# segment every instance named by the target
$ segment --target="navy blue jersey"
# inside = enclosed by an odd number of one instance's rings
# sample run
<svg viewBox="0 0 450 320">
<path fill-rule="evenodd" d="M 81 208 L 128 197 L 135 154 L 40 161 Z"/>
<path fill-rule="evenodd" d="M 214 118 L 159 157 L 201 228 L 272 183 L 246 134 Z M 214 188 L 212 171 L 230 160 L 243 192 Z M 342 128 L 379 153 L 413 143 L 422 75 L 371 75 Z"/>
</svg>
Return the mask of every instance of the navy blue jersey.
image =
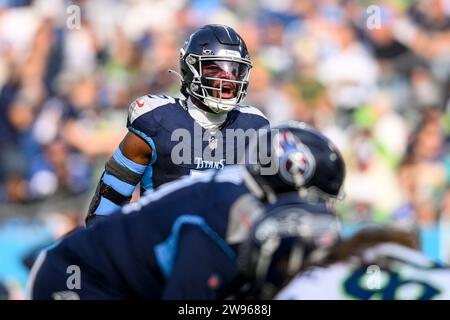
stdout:
<svg viewBox="0 0 450 320">
<path fill-rule="evenodd" d="M 205 130 L 191 117 L 181 99 L 165 96 L 147 95 L 136 100 L 130 105 L 127 123 L 128 129 L 142 138 L 150 145 L 153 151 L 152 158 L 141 180 L 141 188 L 145 190 L 151 190 L 167 182 L 172 181 L 184 175 L 189 175 L 207 169 L 221 169 L 226 165 L 238 163 L 242 156 L 239 150 L 244 150 L 249 140 L 246 133 L 256 130 L 269 124 L 266 118 L 258 109 L 248 106 L 238 106 L 228 113 L 224 124 L 215 132 Z"/>
<path fill-rule="evenodd" d="M 235 257 L 234 244 L 242 242 L 248 234 L 249 225 L 262 213 L 261 203 L 248 191 L 240 166 L 230 166 L 221 171 L 211 170 L 206 174 L 196 177 L 188 177 L 166 184 L 154 192 L 148 193 L 137 202 L 125 206 L 116 213 L 105 219 L 97 221 L 89 229 L 81 229 L 68 236 L 52 249 L 46 251 L 48 262 L 42 264 L 37 273 L 33 291 L 34 299 L 51 299 L 50 292 L 65 292 L 67 275 L 66 270 L 68 265 L 77 265 L 82 273 L 81 289 L 78 293 L 82 298 L 93 299 L 105 297 L 110 298 L 182 299 L 186 298 L 211 299 L 216 298 L 222 284 L 229 283 L 235 275 Z"/>
</svg>

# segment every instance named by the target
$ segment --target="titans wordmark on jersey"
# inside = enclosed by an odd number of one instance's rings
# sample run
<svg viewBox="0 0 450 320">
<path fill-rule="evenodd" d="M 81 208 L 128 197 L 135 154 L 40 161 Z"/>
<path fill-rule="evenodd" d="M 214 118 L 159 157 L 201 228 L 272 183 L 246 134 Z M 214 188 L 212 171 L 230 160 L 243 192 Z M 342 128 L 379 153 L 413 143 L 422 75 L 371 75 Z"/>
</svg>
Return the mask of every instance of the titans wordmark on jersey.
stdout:
<svg viewBox="0 0 450 320">
<path fill-rule="evenodd" d="M 127 126 L 130 131 L 144 139 L 151 147 L 153 151 L 152 158 L 141 180 L 141 189 L 150 190 L 162 184 L 176 179 L 184 175 L 194 175 L 206 169 L 223 169 L 225 165 L 234 164 L 240 160 L 251 135 L 261 128 L 269 124 L 266 118 L 258 109 L 248 106 L 238 106 L 229 113 L 223 125 L 215 131 L 202 128 L 189 114 L 184 106 L 184 101 L 178 98 L 158 95 L 146 95 L 134 101 L 129 108 Z"/>
</svg>

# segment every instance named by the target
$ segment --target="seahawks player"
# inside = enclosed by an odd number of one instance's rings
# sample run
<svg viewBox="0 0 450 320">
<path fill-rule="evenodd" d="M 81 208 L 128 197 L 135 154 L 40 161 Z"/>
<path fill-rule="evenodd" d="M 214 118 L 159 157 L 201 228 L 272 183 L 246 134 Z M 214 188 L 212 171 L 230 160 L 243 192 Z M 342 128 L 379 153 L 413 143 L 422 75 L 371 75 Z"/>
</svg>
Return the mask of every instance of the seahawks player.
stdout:
<svg viewBox="0 0 450 320">
<path fill-rule="evenodd" d="M 391 228 L 376 228 L 370 227 L 359 232 L 350 238 L 335 245 L 325 257 L 308 267 L 295 278 L 277 295 L 277 299 L 284 300 L 308 300 L 312 299 L 335 300 L 367 300 L 371 299 L 380 300 L 450 300 L 450 268 L 438 263 L 423 255 L 419 250 L 417 237 L 409 232 Z"/>
<path fill-rule="evenodd" d="M 305 124 L 294 122 L 276 127 L 271 131 L 274 138 L 268 163 L 254 162 L 241 166 L 229 166 L 222 170 L 210 170 L 205 175 L 184 178 L 164 185 L 154 192 L 145 194 L 139 201 L 125 206 L 107 219 L 101 219 L 93 223 L 91 228 L 81 228 L 48 250 L 43 251 L 32 269 L 29 286 L 31 298 L 38 299 L 213 299 L 220 298 L 238 275 L 237 264 L 238 247 L 247 238 L 250 227 L 263 213 L 264 206 L 282 199 L 286 203 L 296 201 L 300 193 L 306 198 L 316 196 L 316 206 L 326 211 L 324 200 L 338 197 L 345 173 L 344 163 L 338 151 L 330 141 Z M 263 169 L 269 167 L 269 162 L 276 164 L 279 169 L 270 174 L 263 174 Z M 289 199 L 292 192 L 296 192 L 296 200 Z"/>
<path fill-rule="evenodd" d="M 245 150 L 246 136 L 269 123 L 259 110 L 250 106 L 239 105 L 247 94 L 250 70 L 252 66 L 245 42 L 233 29 L 224 25 L 206 25 L 191 35 L 180 50 L 181 88 L 181 97 L 177 98 L 161 95 L 148 95 L 138 98 L 130 105 L 127 122 L 129 131 L 113 155 L 106 163 L 105 169 L 89 208 L 87 222 L 98 216 L 108 215 L 121 206 L 129 202 L 136 185 L 140 183 L 141 191 L 150 190 L 184 175 L 194 174 L 205 169 L 222 169 L 225 165 L 236 163 L 242 158 L 238 150 Z"/>
</svg>

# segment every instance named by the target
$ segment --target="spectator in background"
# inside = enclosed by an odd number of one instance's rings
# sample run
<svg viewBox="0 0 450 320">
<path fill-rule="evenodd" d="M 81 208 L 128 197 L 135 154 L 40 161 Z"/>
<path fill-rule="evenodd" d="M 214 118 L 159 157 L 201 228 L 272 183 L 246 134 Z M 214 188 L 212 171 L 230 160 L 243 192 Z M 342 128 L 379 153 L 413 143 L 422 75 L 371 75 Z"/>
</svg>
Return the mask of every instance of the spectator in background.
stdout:
<svg viewBox="0 0 450 320">
<path fill-rule="evenodd" d="M 343 23 L 334 26 L 333 31 L 334 39 L 336 47 L 335 51 L 330 53 L 323 61 L 319 62 L 318 69 L 318 78 L 323 84 L 327 86 L 333 104 L 339 109 L 347 110 L 355 108 L 367 102 L 367 98 L 374 92 L 377 78 L 377 67 L 375 59 L 369 55 L 367 51 L 362 44 L 357 41 L 355 32 L 350 24 Z"/>
</svg>

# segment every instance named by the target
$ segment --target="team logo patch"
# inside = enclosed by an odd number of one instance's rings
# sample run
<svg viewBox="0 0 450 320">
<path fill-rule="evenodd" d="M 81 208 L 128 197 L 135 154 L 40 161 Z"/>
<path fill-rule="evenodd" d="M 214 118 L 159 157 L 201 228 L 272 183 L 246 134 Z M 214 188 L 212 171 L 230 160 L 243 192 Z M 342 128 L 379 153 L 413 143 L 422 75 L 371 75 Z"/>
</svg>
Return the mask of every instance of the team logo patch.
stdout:
<svg viewBox="0 0 450 320">
<path fill-rule="evenodd" d="M 280 156 L 280 172 L 283 178 L 292 183 L 297 183 L 296 180 L 300 177 L 304 184 L 312 177 L 315 170 L 315 159 L 308 147 L 305 145 L 297 138 L 289 132 L 284 132 L 279 137 L 278 151 Z"/>
</svg>

